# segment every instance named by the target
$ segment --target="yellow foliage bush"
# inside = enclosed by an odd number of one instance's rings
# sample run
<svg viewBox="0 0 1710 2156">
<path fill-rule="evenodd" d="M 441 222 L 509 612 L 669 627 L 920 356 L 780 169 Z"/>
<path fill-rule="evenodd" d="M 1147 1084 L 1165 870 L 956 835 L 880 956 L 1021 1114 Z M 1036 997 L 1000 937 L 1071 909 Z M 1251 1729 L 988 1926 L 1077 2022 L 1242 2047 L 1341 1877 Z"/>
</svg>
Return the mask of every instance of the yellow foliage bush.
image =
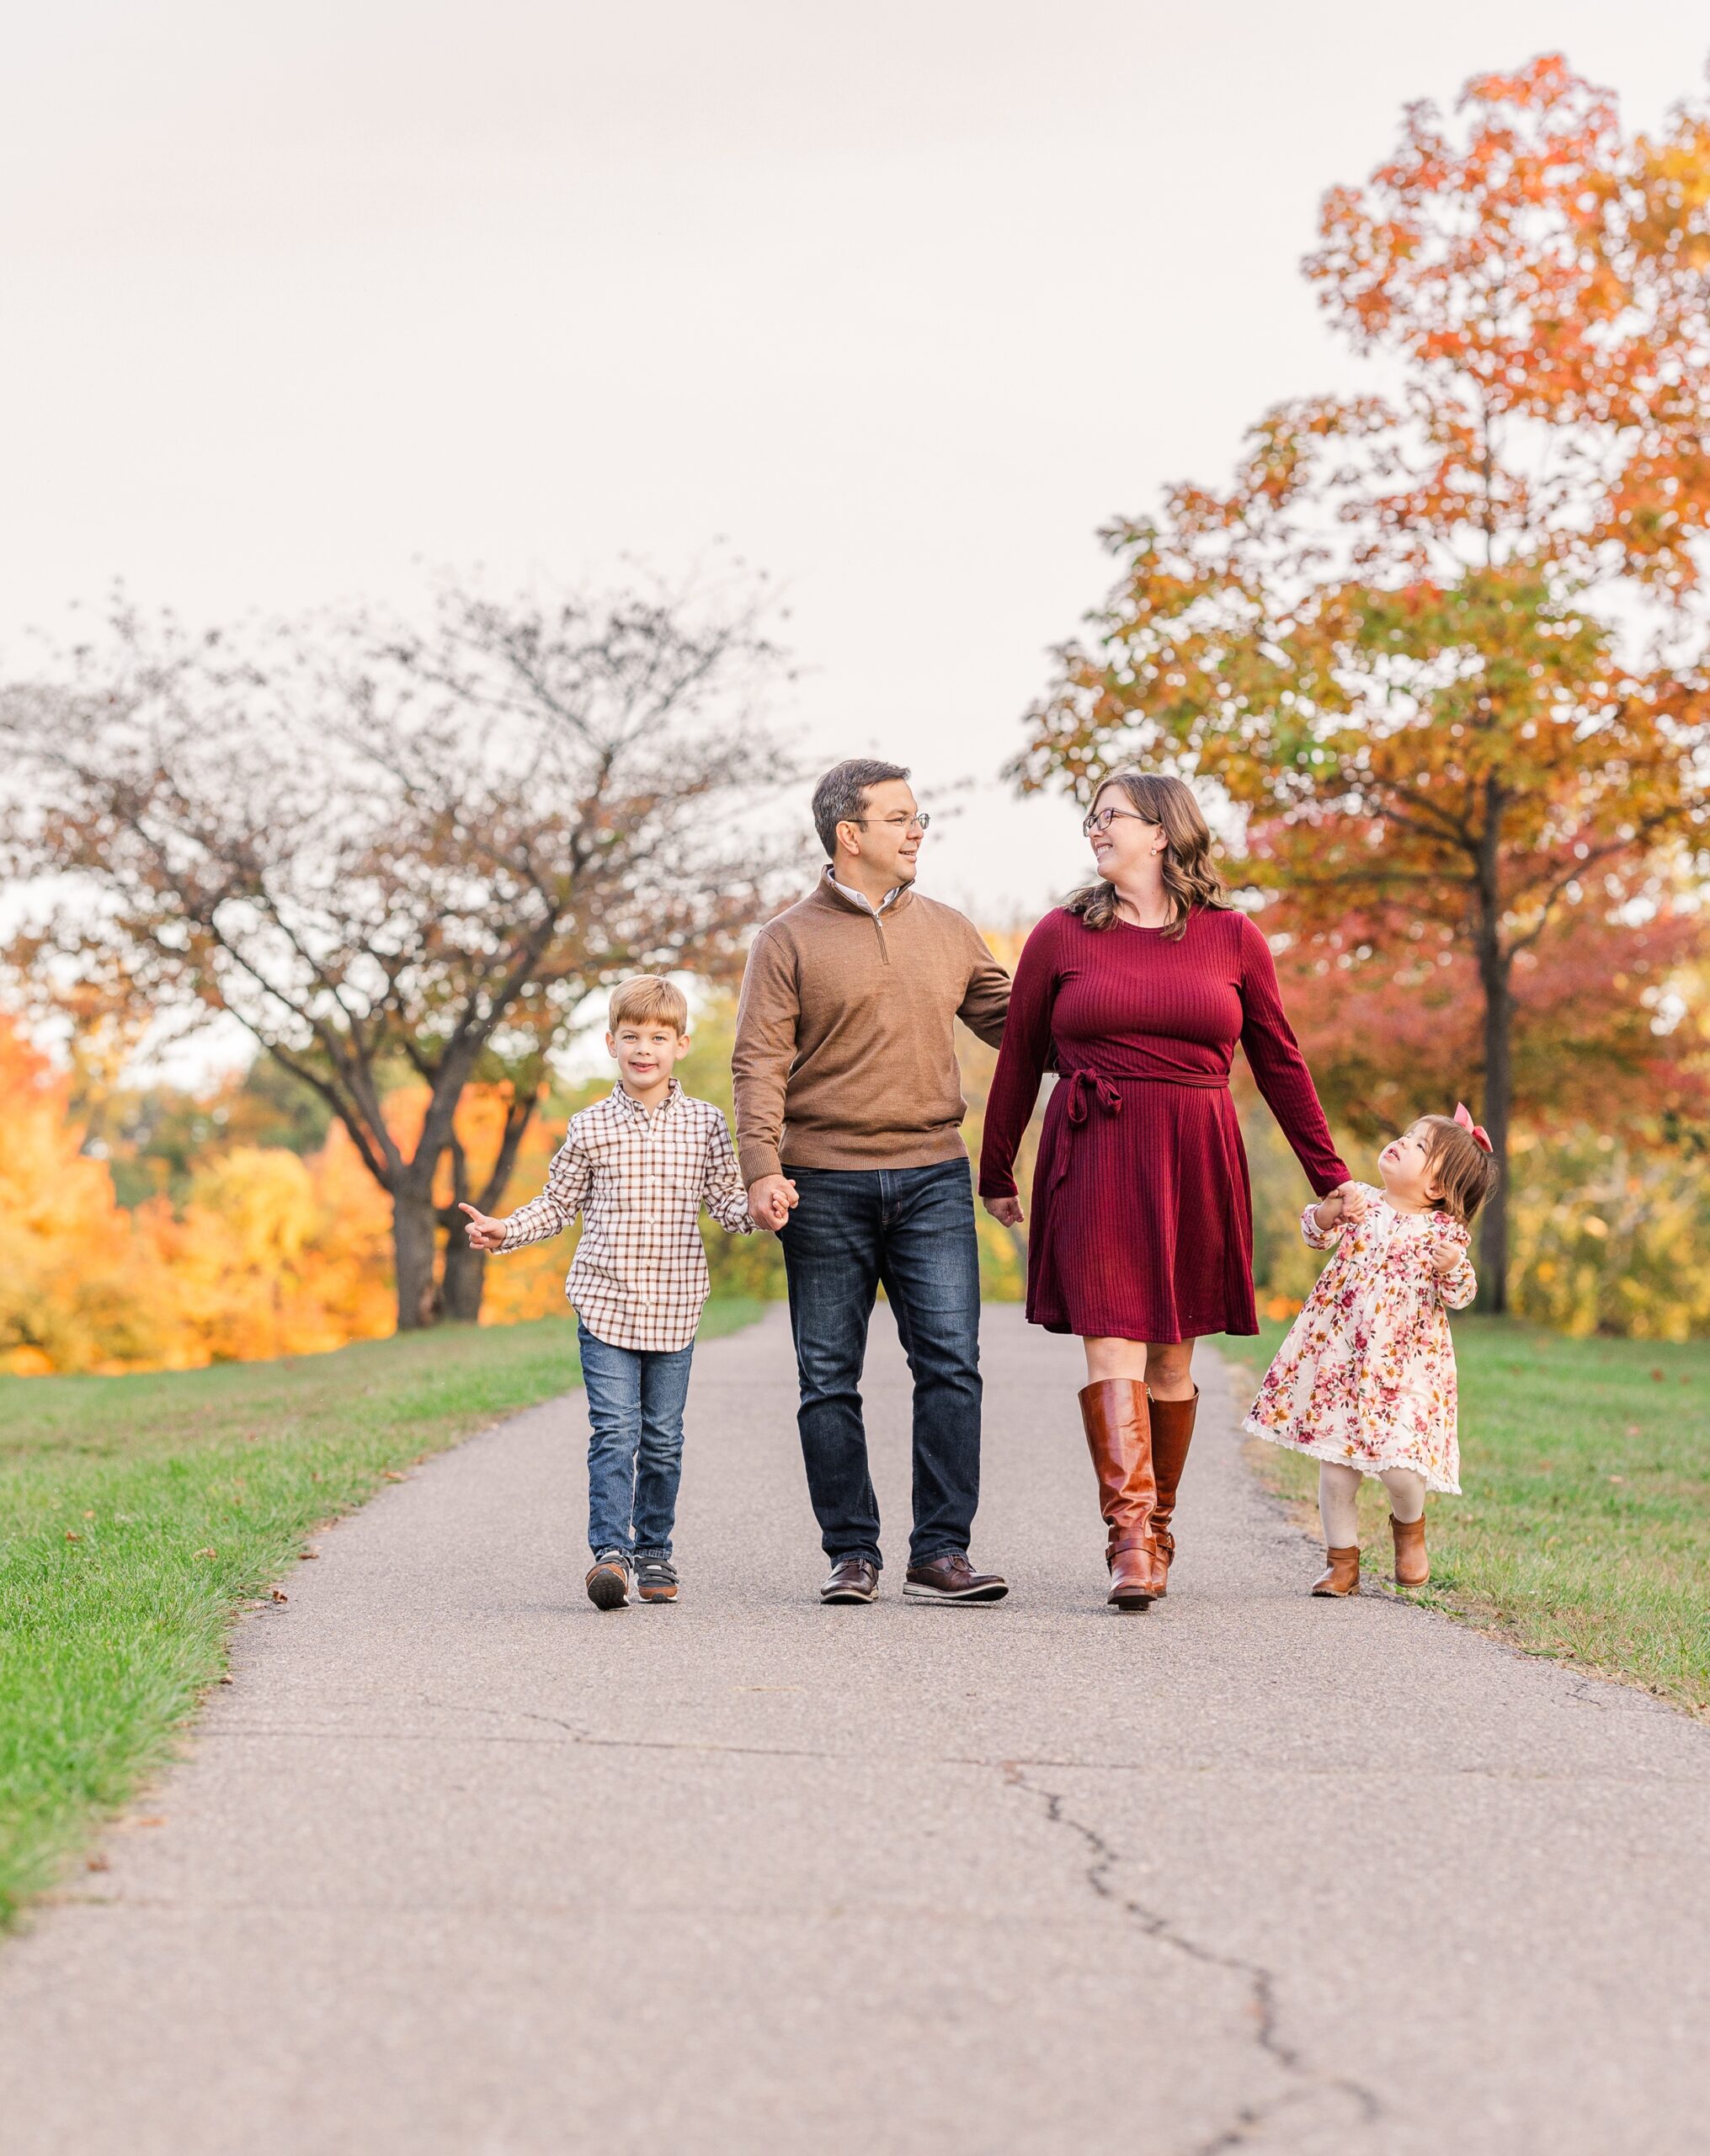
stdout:
<svg viewBox="0 0 1710 2156">
<path fill-rule="evenodd" d="M 13 1028 L 0 1019 L 0 1097 L 6 1100 L 7 1140 L 0 1149 L 0 1368 L 21 1374 L 131 1367 L 162 1361 L 171 1302 L 148 1257 L 147 1237 L 116 1200 L 105 1163 L 82 1156 L 83 1130 L 68 1120 L 69 1085 Z"/>
<path fill-rule="evenodd" d="M 0 1017 L 0 1086 L 8 1106 L 8 1143 L 0 1151 L 0 1369 L 17 1375 L 200 1367 L 211 1363 L 320 1352 L 392 1331 L 389 1202 L 365 1172 L 348 1136 L 335 1124 L 321 1151 L 305 1158 L 285 1148 L 240 1145 L 215 1155 L 196 1171 L 181 1211 L 158 1196 L 129 1211 L 118 1203 L 107 1161 L 83 1155 L 83 1130 L 70 1116 L 71 1084 L 17 1030 Z"/>
<path fill-rule="evenodd" d="M 328 1350 L 358 1338 L 384 1337 L 392 1330 L 389 1203 L 362 1166 L 345 1132 L 335 1124 L 322 1152 L 306 1158 L 281 1147 L 238 1146 L 198 1169 L 181 1216 L 174 1221 L 163 1206 L 153 1208 L 160 1257 L 175 1291 L 179 1330 L 194 1362 L 255 1360 Z"/>
</svg>

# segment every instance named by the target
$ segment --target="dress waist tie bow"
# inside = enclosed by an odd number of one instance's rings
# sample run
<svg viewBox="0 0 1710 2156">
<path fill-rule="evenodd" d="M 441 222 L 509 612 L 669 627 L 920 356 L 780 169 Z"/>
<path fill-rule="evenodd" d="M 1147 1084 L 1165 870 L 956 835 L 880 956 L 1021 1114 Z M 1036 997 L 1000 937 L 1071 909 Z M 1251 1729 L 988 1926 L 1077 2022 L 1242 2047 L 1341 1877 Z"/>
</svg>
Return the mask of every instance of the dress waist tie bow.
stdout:
<svg viewBox="0 0 1710 2156">
<path fill-rule="evenodd" d="M 1089 1123 L 1094 1105 L 1108 1116 L 1122 1112 L 1125 1086 L 1176 1086 L 1200 1091 L 1229 1092 L 1228 1077 L 1212 1074 L 1190 1075 L 1184 1073 L 1127 1073 L 1116 1075 L 1085 1068 L 1078 1068 L 1061 1074 L 1060 1088 L 1064 1102 L 1065 1129 L 1057 1145 L 1046 1190 L 1053 1191 L 1067 1172 L 1071 1139 Z"/>
<path fill-rule="evenodd" d="M 1119 1115 L 1124 1102 L 1119 1086 L 1106 1075 L 1080 1067 L 1065 1075 L 1065 1118 L 1070 1131 L 1079 1130 L 1088 1123 L 1094 1103 L 1105 1114 Z M 1054 1190 L 1068 1170 L 1068 1145 L 1065 1143 L 1057 1147 L 1047 1188 Z"/>
</svg>

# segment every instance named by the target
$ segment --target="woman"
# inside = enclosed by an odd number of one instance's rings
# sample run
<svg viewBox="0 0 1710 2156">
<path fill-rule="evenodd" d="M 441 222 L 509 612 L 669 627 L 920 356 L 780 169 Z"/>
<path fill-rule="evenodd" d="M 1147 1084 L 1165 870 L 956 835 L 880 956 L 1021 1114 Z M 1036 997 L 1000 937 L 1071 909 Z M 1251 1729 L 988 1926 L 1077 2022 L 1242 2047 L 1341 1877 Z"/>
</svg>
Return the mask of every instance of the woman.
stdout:
<svg viewBox="0 0 1710 2156">
<path fill-rule="evenodd" d="M 1046 1070 L 1062 1074 L 1047 1106 L 1035 1174 L 1026 1305 L 1030 1321 L 1083 1337 L 1088 1383 L 1079 1396 L 1105 1518 L 1112 1606 L 1142 1609 L 1164 1593 L 1174 1544 L 1169 1528 L 1199 1397 L 1191 1374 L 1194 1341 L 1205 1333 L 1256 1334 L 1249 1172 L 1228 1080 L 1239 1039 L 1262 1093 L 1320 1198 L 1348 1183 L 1308 1070 L 1283 1011 L 1266 939 L 1233 905 L 1210 855 L 1210 834 L 1192 791 L 1177 779 L 1121 771 L 1102 782 L 1084 824 L 1100 877 L 1036 925 L 1021 955 L 986 1116 L 979 1188 L 989 1212 L 1011 1227 L 1023 1218 L 1012 1166 Z"/>
</svg>

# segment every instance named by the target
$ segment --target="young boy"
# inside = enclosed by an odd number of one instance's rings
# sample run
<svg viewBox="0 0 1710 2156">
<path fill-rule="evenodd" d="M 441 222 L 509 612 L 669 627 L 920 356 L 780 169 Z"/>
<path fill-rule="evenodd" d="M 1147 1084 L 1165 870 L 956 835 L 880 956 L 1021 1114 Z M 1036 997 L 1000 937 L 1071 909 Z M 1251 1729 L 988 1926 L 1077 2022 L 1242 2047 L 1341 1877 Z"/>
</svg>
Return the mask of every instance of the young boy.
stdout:
<svg viewBox="0 0 1710 2156">
<path fill-rule="evenodd" d="M 679 1592 L 671 1546 L 694 1337 L 710 1283 L 697 1222 L 702 1203 L 727 1230 L 754 1231 L 732 1144 L 719 1109 L 685 1094 L 673 1069 L 690 1049 L 686 999 L 668 979 L 642 975 L 621 983 L 610 998 L 606 1047 L 617 1063 L 621 1081 L 610 1097 L 573 1117 L 541 1194 L 507 1219 L 489 1218 L 465 1203 L 470 1242 L 485 1251 L 510 1251 L 561 1232 L 581 1210 L 584 1226 L 567 1278 L 566 1294 L 578 1313 L 582 1364 L 592 1428 L 589 1450 L 589 1541 L 594 1561 L 585 1579 L 589 1598 L 602 1610 L 626 1606 L 632 1570 L 643 1602 L 672 1603 Z"/>
</svg>

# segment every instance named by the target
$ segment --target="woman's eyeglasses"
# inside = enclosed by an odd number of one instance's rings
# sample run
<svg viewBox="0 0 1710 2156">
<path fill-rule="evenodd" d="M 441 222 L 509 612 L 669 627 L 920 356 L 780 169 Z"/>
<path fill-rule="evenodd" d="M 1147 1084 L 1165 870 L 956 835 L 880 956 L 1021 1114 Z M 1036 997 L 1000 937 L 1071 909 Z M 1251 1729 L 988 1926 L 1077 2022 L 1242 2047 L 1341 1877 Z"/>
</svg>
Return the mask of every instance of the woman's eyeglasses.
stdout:
<svg viewBox="0 0 1710 2156">
<path fill-rule="evenodd" d="M 1107 808 L 1089 813 L 1084 819 L 1081 826 L 1084 836 L 1089 836 L 1107 831 L 1113 820 L 1120 817 L 1140 821 L 1157 828 L 1156 821 L 1132 810 L 1116 808 Z"/>
</svg>

